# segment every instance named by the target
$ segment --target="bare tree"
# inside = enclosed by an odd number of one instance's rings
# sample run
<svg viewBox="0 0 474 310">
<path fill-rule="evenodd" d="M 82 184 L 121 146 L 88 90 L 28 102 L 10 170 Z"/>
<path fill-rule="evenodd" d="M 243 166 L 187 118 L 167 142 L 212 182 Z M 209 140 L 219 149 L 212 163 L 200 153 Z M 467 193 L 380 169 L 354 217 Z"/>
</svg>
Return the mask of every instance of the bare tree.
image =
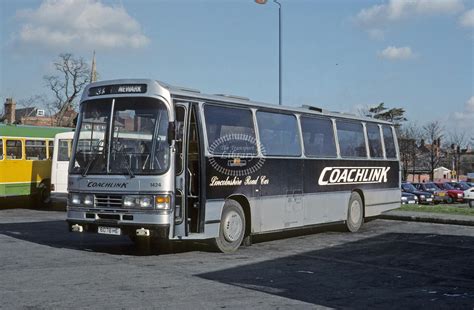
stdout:
<svg viewBox="0 0 474 310">
<path fill-rule="evenodd" d="M 399 130 L 398 136 L 400 153 L 400 159 L 402 163 L 403 180 L 407 180 L 408 173 L 411 171 L 413 176 L 416 174 L 417 159 L 419 155 L 419 150 L 418 143 L 423 139 L 423 135 L 422 130 L 418 124 L 414 122 L 403 125 Z"/>
<path fill-rule="evenodd" d="M 69 109 L 73 109 L 75 104 L 75 99 L 79 96 L 83 89 L 90 80 L 90 69 L 84 58 L 75 58 L 71 53 L 67 53 L 63 54 L 60 54 L 58 60 L 54 62 L 54 66 L 59 75 L 44 76 L 47 85 L 53 92 L 55 99 L 49 106 L 50 110 L 54 113 L 55 124 L 59 126 L 71 126 L 72 119 L 64 119 L 65 114 Z"/>
<path fill-rule="evenodd" d="M 37 108 L 39 107 L 46 108 L 47 104 L 47 100 L 46 95 L 43 94 L 39 95 L 33 95 L 29 97 L 20 99 L 17 102 L 18 106 L 20 106 L 23 108 Z"/>
<path fill-rule="evenodd" d="M 446 147 L 449 151 L 448 155 L 448 162 L 453 170 L 456 172 L 456 177 L 459 181 L 459 174 L 464 171 L 468 169 L 461 161 L 461 156 L 463 148 L 467 148 L 469 142 L 467 137 L 465 131 L 461 131 L 457 128 L 453 128 L 449 133 Z"/>
<path fill-rule="evenodd" d="M 427 148 L 428 156 L 428 161 L 430 173 L 430 178 L 433 182 L 434 178 L 434 171 L 439 165 L 443 157 L 444 157 L 442 153 L 441 146 L 441 139 L 444 135 L 444 129 L 438 121 L 432 121 L 427 123 L 427 124 L 423 126 L 423 133 L 425 137 L 426 141 L 429 145 Z"/>
</svg>

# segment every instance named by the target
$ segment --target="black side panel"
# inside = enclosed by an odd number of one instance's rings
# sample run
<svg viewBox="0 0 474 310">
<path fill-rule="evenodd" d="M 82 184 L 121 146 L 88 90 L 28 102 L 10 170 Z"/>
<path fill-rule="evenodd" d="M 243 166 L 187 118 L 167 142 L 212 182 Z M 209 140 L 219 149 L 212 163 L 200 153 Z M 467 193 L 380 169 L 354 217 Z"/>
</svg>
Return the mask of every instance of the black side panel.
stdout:
<svg viewBox="0 0 474 310">
<path fill-rule="evenodd" d="M 221 199 L 236 193 L 244 194 L 249 197 L 285 195 L 301 190 L 305 193 L 312 193 L 338 191 L 350 191 L 356 188 L 368 189 L 399 188 L 399 161 L 337 160 L 307 159 L 284 159 L 266 158 L 263 163 L 258 164 L 258 158 L 249 159 L 241 158 L 237 162 L 231 158 L 211 157 L 206 159 L 206 190 L 208 199 Z"/>
</svg>

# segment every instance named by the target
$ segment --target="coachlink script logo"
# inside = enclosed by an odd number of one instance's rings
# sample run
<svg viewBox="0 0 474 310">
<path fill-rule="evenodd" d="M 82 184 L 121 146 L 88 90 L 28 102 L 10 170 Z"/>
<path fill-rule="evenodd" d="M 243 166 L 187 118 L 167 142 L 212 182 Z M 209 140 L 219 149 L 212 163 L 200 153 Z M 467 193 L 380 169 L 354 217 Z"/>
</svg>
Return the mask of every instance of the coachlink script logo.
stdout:
<svg viewBox="0 0 474 310">
<path fill-rule="evenodd" d="M 387 182 L 387 174 L 391 167 L 326 167 L 322 171 L 318 181 L 318 185 L 330 185 L 353 184 L 385 183 Z"/>
<path fill-rule="evenodd" d="M 122 182 L 122 183 L 104 182 L 97 182 L 89 181 L 87 185 L 87 187 L 91 187 L 93 188 L 97 187 L 102 188 L 127 188 L 128 183 Z"/>
</svg>

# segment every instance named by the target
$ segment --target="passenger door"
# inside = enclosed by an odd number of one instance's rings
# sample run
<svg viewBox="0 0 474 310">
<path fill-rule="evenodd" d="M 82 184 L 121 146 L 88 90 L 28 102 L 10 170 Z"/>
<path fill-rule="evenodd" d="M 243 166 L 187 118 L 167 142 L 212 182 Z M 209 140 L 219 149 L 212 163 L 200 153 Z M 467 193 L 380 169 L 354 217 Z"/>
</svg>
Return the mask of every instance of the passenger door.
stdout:
<svg viewBox="0 0 474 310">
<path fill-rule="evenodd" d="M 176 166 L 176 186 L 175 195 L 176 199 L 174 236 L 179 237 L 187 236 L 190 233 L 196 233 L 201 231 L 201 226 L 202 210 L 200 190 L 201 164 L 201 134 L 198 128 L 198 109 L 197 104 L 193 104 L 186 102 L 177 102 L 175 107 L 176 125 Z"/>
</svg>

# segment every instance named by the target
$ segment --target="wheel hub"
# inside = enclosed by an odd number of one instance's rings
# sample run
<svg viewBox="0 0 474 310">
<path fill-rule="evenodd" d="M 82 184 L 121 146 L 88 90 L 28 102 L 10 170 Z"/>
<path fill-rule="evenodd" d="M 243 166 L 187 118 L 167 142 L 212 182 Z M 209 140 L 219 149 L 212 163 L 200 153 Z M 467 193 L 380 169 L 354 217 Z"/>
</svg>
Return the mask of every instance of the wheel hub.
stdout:
<svg viewBox="0 0 474 310">
<path fill-rule="evenodd" d="M 350 218 L 353 223 L 357 223 L 359 220 L 361 216 L 361 207 L 359 201 L 355 200 L 354 200 L 351 205 L 350 214 Z"/>
<path fill-rule="evenodd" d="M 241 218 L 238 213 L 234 211 L 229 211 L 231 212 L 228 212 L 224 220 L 223 231 L 224 238 L 229 242 L 233 242 L 239 239 L 242 231 L 243 226 L 243 222 Z"/>
</svg>

